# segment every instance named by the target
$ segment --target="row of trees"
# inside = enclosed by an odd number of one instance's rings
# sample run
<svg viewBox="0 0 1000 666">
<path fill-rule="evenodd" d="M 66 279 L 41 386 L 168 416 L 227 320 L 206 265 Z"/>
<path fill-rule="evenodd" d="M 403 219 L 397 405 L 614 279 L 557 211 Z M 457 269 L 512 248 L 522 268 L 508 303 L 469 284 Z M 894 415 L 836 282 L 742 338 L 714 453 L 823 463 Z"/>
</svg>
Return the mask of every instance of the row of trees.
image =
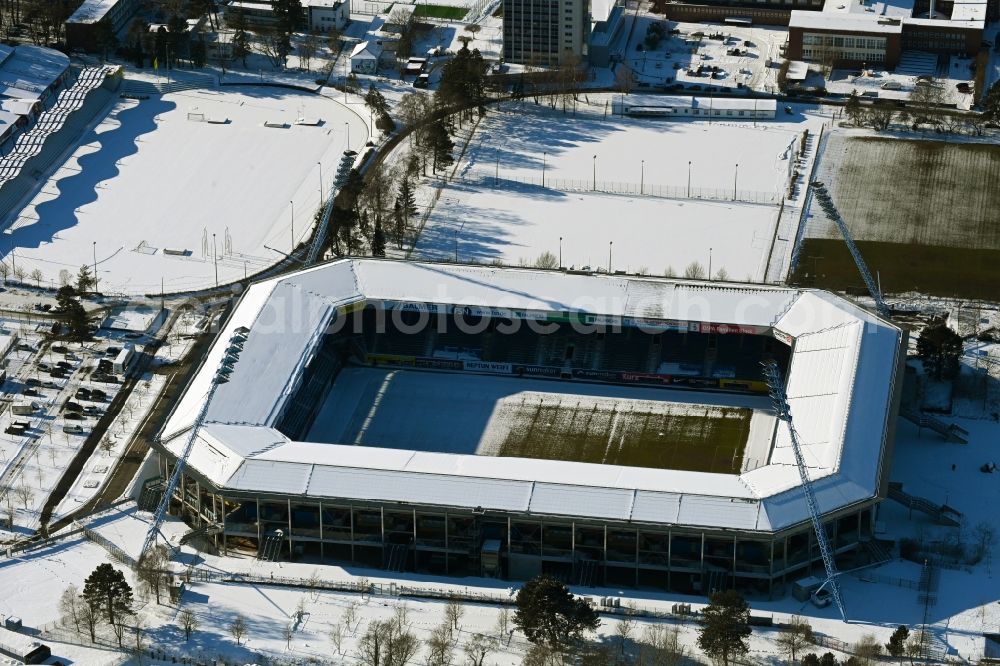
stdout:
<svg viewBox="0 0 1000 666">
<path fill-rule="evenodd" d="M 1000 84 L 995 84 L 984 98 L 981 113 L 959 113 L 946 107 L 948 94 L 943 83 L 933 80 L 922 80 L 917 82 L 903 109 L 898 107 L 894 101 L 879 99 L 869 105 L 863 104 L 858 91 L 854 89 L 844 105 L 844 114 L 854 126 L 869 126 L 878 131 L 885 131 L 894 122 L 916 129 L 925 126 L 947 133 L 964 132 L 980 136 L 990 127 L 1000 126 Z"/>
</svg>

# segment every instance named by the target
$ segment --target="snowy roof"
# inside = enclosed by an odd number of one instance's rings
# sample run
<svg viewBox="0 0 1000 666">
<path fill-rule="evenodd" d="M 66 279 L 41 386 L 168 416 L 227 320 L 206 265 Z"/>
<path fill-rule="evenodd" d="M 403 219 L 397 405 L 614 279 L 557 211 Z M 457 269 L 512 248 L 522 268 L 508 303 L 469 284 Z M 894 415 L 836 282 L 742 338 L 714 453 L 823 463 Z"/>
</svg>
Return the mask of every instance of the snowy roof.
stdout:
<svg viewBox="0 0 1000 666">
<path fill-rule="evenodd" d="M 43 92 L 57 80 L 69 68 L 70 62 L 68 57 L 60 52 L 49 48 L 31 45 L 19 45 L 10 52 L 0 52 L 0 96 L 12 97 L 21 99 L 38 100 Z"/>
<path fill-rule="evenodd" d="M 902 30 L 902 21 L 894 18 L 888 19 L 872 14 L 838 13 L 819 12 L 803 10 L 792 10 L 788 27 L 815 30 L 837 30 L 878 34 L 900 34 Z"/>
<path fill-rule="evenodd" d="M 103 19 L 106 14 L 116 5 L 119 0 L 84 0 L 81 6 L 67 19 L 66 23 L 95 23 Z"/>
<path fill-rule="evenodd" d="M 777 107 L 777 101 L 773 99 L 753 99 L 714 97 L 703 97 L 676 95 L 637 95 L 633 94 L 625 104 L 627 108 L 647 107 L 658 108 L 663 107 L 667 108 L 700 109 L 775 111 Z"/>
<path fill-rule="evenodd" d="M 195 440 L 189 465 L 220 488 L 233 492 L 293 494 L 323 499 L 369 500 L 510 511 L 769 532 L 806 521 L 808 516 L 785 424 L 779 424 L 768 463 L 742 475 L 417 451 L 290 440 L 274 427 L 333 316 L 366 302 L 391 307 L 439 307 L 446 304 L 526 317 L 542 314 L 573 315 L 588 321 L 621 320 L 637 325 L 666 320 L 696 331 L 727 329 L 775 336 L 793 343 L 786 390 L 819 504 L 824 513 L 877 496 L 884 446 L 891 421 L 902 334 L 899 329 L 838 296 L 820 291 L 627 276 L 573 274 L 565 272 L 350 258 L 254 284 L 244 294 L 161 432 L 160 442 L 175 455 L 181 454 L 235 329 L 250 329 L 229 381 L 218 388 Z"/>
<path fill-rule="evenodd" d="M 350 59 L 359 58 L 378 58 L 381 52 L 381 48 L 375 43 L 368 41 L 364 41 L 357 44 L 352 51 L 350 55 Z"/>
</svg>

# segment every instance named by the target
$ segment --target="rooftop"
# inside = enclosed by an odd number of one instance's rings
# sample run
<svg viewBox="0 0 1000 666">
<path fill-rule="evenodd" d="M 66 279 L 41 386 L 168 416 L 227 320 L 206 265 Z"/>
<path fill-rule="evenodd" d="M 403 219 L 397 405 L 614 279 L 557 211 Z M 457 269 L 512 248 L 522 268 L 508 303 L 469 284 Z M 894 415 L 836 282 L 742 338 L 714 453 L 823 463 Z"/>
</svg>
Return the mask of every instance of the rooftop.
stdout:
<svg viewBox="0 0 1000 666">
<path fill-rule="evenodd" d="M 161 433 L 161 444 L 178 456 L 208 394 L 212 376 L 236 327 L 250 330 L 229 381 L 219 387 L 199 431 L 189 465 L 218 486 L 237 493 L 274 493 L 520 511 L 610 519 L 770 531 L 802 522 L 808 518 L 786 428 L 779 427 L 767 465 L 739 475 L 415 451 L 291 441 L 275 428 L 327 325 L 337 316 L 369 302 L 388 308 L 438 309 L 447 303 L 498 316 L 535 319 L 573 315 L 591 323 L 620 320 L 628 326 L 669 321 L 693 330 L 766 334 L 793 343 L 786 388 L 820 507 L 825 512 L 874 497 L 878 491 L 884 439 L 889 429 L 901 331 L 842 298 L 820 291 L 623 276 L 595 276 L 548 271 L 359 259 L 343 260 L 255 284 L 245 292 Z"/>
<path fill-rule="evenodd" d="M 66 23 L 95 23 L 103 19 L 106 14 L 110 11 L 119 0 L 84 0 L 81 6 L 67 19 Z"/>
</svg>

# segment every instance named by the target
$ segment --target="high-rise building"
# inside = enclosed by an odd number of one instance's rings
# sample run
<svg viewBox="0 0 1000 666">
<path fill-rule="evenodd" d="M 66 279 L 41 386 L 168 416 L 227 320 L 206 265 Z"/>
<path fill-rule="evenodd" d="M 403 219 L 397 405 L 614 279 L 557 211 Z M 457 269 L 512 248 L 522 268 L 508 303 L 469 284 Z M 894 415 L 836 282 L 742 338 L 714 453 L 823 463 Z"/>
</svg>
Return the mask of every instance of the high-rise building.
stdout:
<svg viewBox="0 0 1000 666">
<path fill-rule="evenodd" d="M 503 13 L 504 59 L 508 62 L 544 66 L 556 66 L 587 58 L 587 42 L 590 32 L 590 0 L 503 0 Z"/>
</svg>

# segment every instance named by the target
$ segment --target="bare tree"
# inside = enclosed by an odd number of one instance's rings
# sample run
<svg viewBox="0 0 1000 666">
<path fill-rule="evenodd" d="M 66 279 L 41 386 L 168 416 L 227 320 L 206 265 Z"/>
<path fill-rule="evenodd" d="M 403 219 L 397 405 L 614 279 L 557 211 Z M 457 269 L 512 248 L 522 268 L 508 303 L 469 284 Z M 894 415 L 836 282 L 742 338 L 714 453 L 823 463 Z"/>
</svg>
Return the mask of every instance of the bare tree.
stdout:
<svg viewBox="0 0 1000 666">
<path fill-rule="evenodd" d="M 460 600 L 451 597 L 447 603 L 444 610 L 446 620 L 450 631 L 453 632 L 459 629 L 459 623 L 464 612 L 464 607 Z"/>
<path fill-rule="evenodd" d="M 40 269 L 36 268 L 30 272 L 29 278 L 36 282 L 36 287 L 40 289 L 40 282 L 44 279 L 44 275 Z"/>
<path fill-rule="evenodd" d="M 658 666 L 679 666 L 685 662 L 686 649 L 681 643 L 679 627 L 674 626 L 670 627 L 662 625 L 648 625 L 644 631 L 640 640 L 640 663 Z"/>
<path fill-rule="evenodd" d="M 495 650 L 496 642 L 494 638 L 486 635 L 477 633 L 465 644 L 464 651 L 470 666 L 483 666 L 485 659 L 491 652 Z"/>
<path fill-rule="evenodd" d="M 371 621 L 366 632 L 358 642 L 357 653 L 358 660 L 367 666 L 402 666 L 414 657 L 419 647 L 419 643 L 414 635 L 408 631 L 399 631 L 395 621 Z"/>
<path fill-rule="evenodd" d="M 94 605 L 81 601 L 78 607 L 78 616 L 82 625 L 87 629 L 92 643 L 96 641 L 96 626 L 103 616 L 99 605 Z"/>
<path fill-rule="evenodd" d="M 241 644 L 241 640 L 246 634 L 248 628 L 246 620 L 243 615 L 237 614 L 228 627 L 230 633 L 237 642 L 237 646 Z"/>
<path fill-rule="evenodd" d="M 357 603 L 352 601 L 346 607 L 343 613 L 342 618 L 346 629 L 352 633 L 354 633 L 357 629 L 356 625 L 352 630 L 351 625 L 357 621 Z"/>
<path fill-rule="evenodd" d="M 145 554 L 139 562 L 136 569 L 136 573 L 140 586 L 140 590 L 147 595 L 151 593 L 155 595 L 157 605 L 161 604 L 161 592 L 164 582 L 165 570 L 170 558 L 168 548 L 162 544 L 157 544 Z M 104 441 L 111 442 L 106 437 Z"/>
<path fill-rule="evenodd" d="M 300 59 L 300 63 L 304 66 L 307 72 L 310 71 L 310 67 L 311 59 L 318 53 L 320 46 L 320 36 L 314 31 L 309 31 L 302 39 L 298 47 L 298 54 Z"/>
<path fill-rule="evenodd" d="M 620 93 L 629 95 L 636 85 L 636 75 L 630 66 L 626 63 L 620 63 L 615 72 L 615 86 Z"/>
<path fill-rule="evenodd" d="M 79 591 L 77 587 L 71 584 L 63 592 L 60 598 L 59 605 L 61 620 L 64 625 L 71 623 L 77 632 L 81 632 L 80 606 Z"/>
<path fill-rule="evenodd" d="M 813 634 L 811 626 L 807 621 L 797 616 L 793 616 L 790 620 L 782 629 L 776 641 L 780 651 L 788 657 L 790 664 L 794 665 L 800 652 L 813 643 Z"/>
<path fill-rule="evenodd" d="M 552 252 L 544 251 L 536 260 L 534 264 L 536 268 L 553 269 L 558 267 L 558 259 Z"/>
<path fill-rule="evenodd" d="M 625 615 L 620 618 L 615 626 L 615 634 L 619 641 L 619 651 L 620 655 L 625 655 L 626 647 L 631 638 L 636 626 L 636 621 L 629 610 Z"/>
<path fill-rule="evenodd" d="M 345 629 L 342 623 L 334 623 L 332 626 L 328 635 L 331 645 L 336 651 L 339 656 L 342 652 L 343 643 L 345 636 Z"/>
<path fill-rule="evenodd" d="M 6 283 L 7 279 L 10 274 L 11 270 L 10 266 L 3 262 L 0 262 L 0 277 L 2 277 L 4 283 Z"/>
<path fill-rule="evenodd" d="M 290 642 L 294 635 L 294 631 L 292 623 L 286 623 L 282 629 L 282 637 L 286 642 L 286 650 L 290 650 Z"/>
<path fill-rule="evenodd" d="M 285 35 L 275 27 L 271 26 L 260 26 L 257 32 L 259 39 L 258 44 L 261 52 L 275 68 L 285 69 L 285 64 L 284 42 Z"/>
<path fill-rule="evenodd" d="M 26 275 L 26 272 L 24 268 L 19 266 L 14 269 L 13 273 L 15 278 L 18 282 L 23 283 Z"/>
<path fill-rule="evenodd" d="M 184 633 L 186 642 L 190 640 L 191 636 L 197 629 L 199 625 L 196 615 L 190 609 L 184 609 L 178 616 L 178 621 Z"/>
<path fill-rule="evenodd" d="M 877 662 L 882 653 L 882 645 L 873 634 L 867 633 L 862 636 L 854 646 L 854 653 L 862 666 L 869 666 Z"/>
<path fill-rule="evenodd" d="M 945 93 L 943 85 L 932 79 L 918 81 L 910 94 L 907 107 L 916 124 L 922 123 L 937 124 L 940 119 L 941 111 L 940 107 L 945 101 Z"/>
<path fill-rule="evenodd" d="M 427 666 L 450 666 L 452 663 L 455 643 L 450 626 L 446 619 L 444 622 L 433 629 L 427 641 L 428 654 L 427 655 Z"/>
<path fill-rule="evenodd" d="M 721 266 L 717 272 L 716 270 L 715 279 L 719 281 L 729 281 L 730 277 L 727 270 Z"/>
<path fill-rule="evenodd" d="M 319 589 L 321 582 L 321 577 L 318 569 L 314 569 L 307 580 L 307 586 L 310 590 L 313 602 L 317 601 L 319 594 Z"/>
<path fill-rule="evenodd" d="M 123 647 L 123 640 L 125 632 L 127 628 L 127 621 L 129 618 L 128 614 L 121 612 L 114 615 L 114 620 L 111 624 L 112 630 L 116 638 L 119 648 Z"/>
<path fill-rule="evenodd" d="M 146 648 L 146 639 L 145 632 L 146 626 L 144 621 L 141 617 L 136 615 L 132 629 L 133 631 L 133 659 L 137 664 L 141 665 L 143 656 Z"/>
<path fill-rule="evenodd" d="M 496 627 L 498 634 L 501 638 L 507 635 L 510 631 L 511 613 L 509 608 L 505 606 L 506 607 L 501 608 L 500 612 L 497 618 Z"/>
<path fill-rule="evenodd" d="M 17 487 L 16 492 L 17 497 L 21 500 L 23 509 L 27 510 L 28 506 L 34 499 L 35 495 L 33 489 L 26 484 L 22 479 L 21 485 Z"/>
<path fill-rule="evenodd" d="M 397 631 L 401 633 L 408 629 L 409 625 L 409 608 L 405 601 L 394 609 L 393 616 L 393 622 Z"/>
<path fill-rule="evenodd" d="M 698 261 L 693 261 L 685 268 L 684 277 L 690 279 L 703 279 L 706 274 L 704 267 Z"/>
</svg>

